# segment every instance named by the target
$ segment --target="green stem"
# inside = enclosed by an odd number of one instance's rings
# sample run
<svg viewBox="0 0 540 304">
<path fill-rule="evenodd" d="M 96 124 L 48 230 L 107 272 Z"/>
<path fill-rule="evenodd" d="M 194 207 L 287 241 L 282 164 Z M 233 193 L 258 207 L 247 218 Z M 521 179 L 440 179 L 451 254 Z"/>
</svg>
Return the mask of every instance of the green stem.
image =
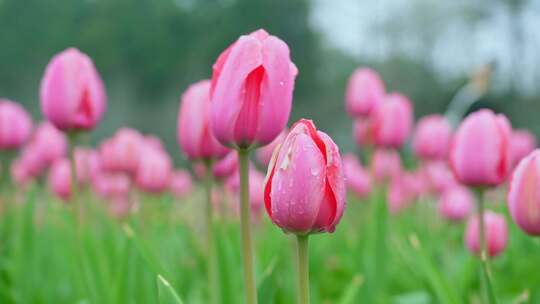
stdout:
<svg viewBox="0 0 540 304">
<path fill-rule="evenodd" d="M 298 265 L 298 304 L 309 304 L 309 266 L 308 243 L 308 235 L 297 235 L 297 243 Z"/>
<path fill-rule="evenodd" d="M 489 256 L 487 250 L 486 236 L 485 232 L 484 215 L 484 189 L 478 189 L 477 193 L 478 213 L 479 219 L 480 253 L 481 269 L 480 278 L 484 296 L 487 300 L 486 303 L 493 304 L 497 303 L 494 293 L 493 287 L 491 282 L 490 273 Z"/>
<path fill-rule="evenodd" d="M 205 161 L 206 172 L 205 177 L 206 210 L 206 225 L 207 239 L 208 261 L 207 275 L 209 291 L 209 303 L 213 304 L 218 303 L 218 295 L 219 291 L 217 267 L 217 260 L 215 244 L 214 228 L 213 217 L 212 194 L 213 177 L 212 176 L 212 161 Z"/>
<path fill-rule="evenodd" d="M 70 201 L 72 205 L 75 219 L 78 231 L 80 229 L 81 221 L 81 210 L 78 198 L 78 181 L 77 176 L 75 154 L 75 150 L 77 142 L 77 133 L 68 133 L 69 143 L 69 154 L 71 174 L 71 194 Z"/>
<path fill-rule="evenodd" d="M 246 149 L 241 149 L 237 151 L 239 156 L 240 184 L 240 217 L 243 260 L 244 278 L 246 301 L 247 304 L 257 304 L 257 293 L 256 289 L 254 268 L 253 266 L 254 262 L 251 237 L 250 222 L 249 190 L 249 178 L 248 174 L 249 168 L 249 151 Z"/>
</svg>

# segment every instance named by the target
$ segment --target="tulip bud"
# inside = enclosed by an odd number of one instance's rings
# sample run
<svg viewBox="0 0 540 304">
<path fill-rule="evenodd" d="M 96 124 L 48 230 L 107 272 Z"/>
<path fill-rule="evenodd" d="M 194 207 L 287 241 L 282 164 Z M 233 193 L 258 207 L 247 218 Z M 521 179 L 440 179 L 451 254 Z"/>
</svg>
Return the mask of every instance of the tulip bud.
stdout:
<svg viewBox="0 0 540 304">
<path fill-rule="evenodd" d="M 372 127 L 371 119 L 356 119 L 353 124 L 353 138 L 356 142 L 359 147 L 370 146 L 374 144 L 371 127 Z"/>
<path fill-rule="evenodd" d="M 54 56 L 47 66 L 42 80 L 40 90 L 41 108 L 46 118 L 58 128 L 63 131 L 70 130 L 92 130 L 101 119 L 106 108 L 106 99 L 105 90 L 101 79 L 91 59 L 85 54 L 74 48 L 70 48 Z"/>
<path fill-rule="evenodd" d="M 75 157 L 77 181 L 81 185 L 89 184 L 92 180 L 98 173 L 100 169 L 100 165 L 99 155 L 97 151 L 91 149 L 81 148 L 75 148 Z"/>
<path fill-rule="evenodd" d="M 129 178 L 126 174 L 122 173 L 112 173 L 103 171 L 99 171 L 96 175 L 92 180 L 92 186 L 94 190 L 97 194 L 103 198 L 111 199 L 117 197 L 127 197 L 129 193 L 131 183 Z"/>
<path fill-rule="evenodd" d="M 170 188 L 171 192 L 178 198 L 184 197 L 190 194 L 193 190 L 193 188 L 191 176 L 187 170 L 178 169 L 173 173 L 171 177 Z"/>
<path fill-rule="evenodd" d="M 529 235 L 540 235 L 540 150 L 537 149 L 520 162 L 513 173 L 510 184 L 507 200 L 508 204 L 508 208 L 513 219 L 520 228 Z"/>
<path fill-rule="evenodd" d="M 425 163 L 422 169 L 424 178 L 427 184 L 430 191 L 439 194 L 443 193 L 447 189 L 451 188 L 457 184 L 458 184 L 451 170 L 448 165 L 445 161 L 430 161 Z"/>
<path fill-rule="evenodd" d="M 510 148 L 511 152 L 512 164 L 515 165 L 522 159 L 525 157 L 535 149 L 537 145 L 537 141 L 535 136 L 530 131 L 526 130 L 513 130 L 513 131 L 510 137 Z"/>
<path fill-rule="evenodd" d="M 137 170 L 141 155 L 141 149 L 143 149 L 143 136 L 136 130 L 128 128 L 122 128 L 117 131 L 113 137 L 106 140 L 100 145 L 100 153 L 103 169 L 108 171 L 119 172 L 123 172 L 129 174 L 134 174 Z"/>
<path fill-rule="evenodd" d="M 271 159 L 274 150 L 285 138 L 289 130 L 285 129 L 271 142 L 271 143 L 262 147 L 257 150 L 256 155 L 258 162 L 266 167 L 267 167 Z"/>
<path fill-rule="evenodd" d="M 373 109 L 377 107 L 383 100 L 385 93 L 385 89 L 384 84 L 377 72 L 369 68 L 358 68 L 353 73 L 349 79 L 346 92 L 346 110 L 351 117 L 365 117 L 369 115 Z"/>
<path fill-rule="evenodd" d="M 33 148 L 36 154 L 38 154 L 47 167 L 49 166 L 58 159 L 65 157 L 67 155 L 68 145 L 66 136 L 49 122 L 42 122 L 37 128 L 30 144 Z"/>
<path fill-rule="evenodd" d="M 262 174 L 251 166 L 250 165 L 249 176 L 249 200 L 251 213 L 255 216 L 253 218 L 260 217 L 264 202 L 264 175 Z M 225 184 L 226 188 L 232 193 L 236 195 L 236 212 L 239 213 L 240 205 L 239 199 L 240 191 L 240 180 L 239 173 L 237 172 L 228 178 Z"/>
<path fill-rule="evenodd" d="M 446 159 L 448 149 L 450 143 L 452 130 L 450 124 L 445 117 L 438 115 L 431 115 L 421 118 L 416 128 L 413 143 L 413 150 L 418 157 L 422 159 L 437 159 L 442 160 Z"/>
<path fill-rule="evenodd" d="M 230 151 L 225 157 L 218 161 L 213 165 L 212 171 L 214 176 L 219 179 L 223 179 L 228 177 L 232 175 L 238 171 L 239 162 L 238 157 L 238 153 L 235 151 Z"/>
<path fill-rule="evenodd" d="M 184 153 L 191 159 L 208 159 L 219 158 L 225 155 L 228 149 L 219 143 L 211 130 L 209 125 L 210 99 L 209 95 L 210 87 L 210 80 L 203 80 L 190 86 L 182 96 L 180 109 L 178 117 L 178 127 L 177 132 L 180 145 Z"/>
<path fill-rule="evenodd" d="M 495 115 L 491 110 L 483 109 L 468 115 L 458 128 L 454 137 L 450 153 L 450 163 L 455 176 L 461 183 L 470 186 L 495 186 L 505 181 L 511 166 L 509 138 L 511 130 L 509 122 L 504 115 Z"/>
<path fill-rule="evenodd" d="M 50 170 L 48 178 L 48 182 L 50 191 L 58 197 L 65 201 L 70 199 L 71 193 L 71 166 L 69 160 L 64 158 L 65 159 L 60 159 L 54 162 Z"/>
<path fill-rule="evenodd" d="M 475 200 L 474 196 L 471 193 L 467 188 L 462 186 L 457 185 L 447 189 L 442 195 L 439 200 L 438 209 L 439 213 L 442 217 L 455 222 L 461 221 L 468 217 L 472 210 Z"/>
<path fill-rule="evenodd" d="M 400 212 L 408 207 L 417 200 L 420 193 L 420 185 L 418 180 L 416 176 L 410 173 L 402 172 L 392 178 L 389 187 L 387 194 L 387 199 L 389 207 L 390 214 L 396 214 Z"/>
<path fill-rule="evenodd" d="M 346 183 L 348 189 L 354 193 L 357 197 L 362 198 L 366 198 L 369 194 L 371 190 L 371 178 L 369 174 L 362 166 L 358 160 L 354 155 L 350 154 L 343 155 L 343 165 Z"/>
<path fill-rule="evenodd" d="M 30 116 L 20 104 L 9 100 L 0 98 L 0 150 L 7 150 L 16 149 L 22 146 L 30 137 L 32 130 L 32 122 Z"/>
<path fill-rule="evenodd" d="M 273 141 L 286 126 L 291 110 L 294 81 L 298 71 L 291 61 L 287 44 L 263 30 L 259 30 L 248 35 L 242 36 L 219 56 L 213 67 L 211 94 L 212 103 L 210 121 L 211 127 L 217 139 L 224 145 L 242 148 L 254 147 L 265 145 Z"/>
<path fill-rule="evenodd" d="M 294 125 L 282 144 L 275 151 L 269 166 L 265 184 L 265 207 L 273 223 L 287 232 L 302 234 L 325 232 L 333 232 L 340 220 L 344 210 L 346 192 L 341 159 L 338 147 L 327 134 L 316 130 L 315 126 L 312 121 L 303 119 Z"/>
<path fill-rule="evenodd" d="M 150 147 L 146 147 L 141 150 L 139 165 L 136 172 L 135 181 L 138 187 L 145 191 L 153 193 L 158 193 L 166 190 L 169 186 L 172 173 L 172 162 L 169 156 L 166 152 Z"/>
<path fill-rule="evenodd" d="M 372 115 L 372 123 L 371 130 L 375 145 L 387 148 L 400 148 L 405 142 L 411 131 L 413 123 L 413 111 L 411 103 L 407 97 L 398 93 L 393 93 L 386 96 L 383 103 L 375 109 Z"/>
<path fill-rule="evenodd" d="M 484 214 L 484 227 L 486 242 L 487 253 L 492 257 L 496 256 L 506 248 L 508 236 L 507 225 L 504 216 L 487 210 Z M 476 254 L 480 254 L 480 244 L 479 217 L 477 215 L 469 219 L 466 229 L 466 247 L 472 252 Z"/>
<path fill-rule="evenodd" d="M 383 183 L 398 175 L 401 171 L 401 160 L 398 152 L 394 150 L 377 149 L 373 154 L 371 165 L 372 165 L 371 172 L 372 170 L 372 175 L 376 181 L 380 183 L 383 182 Z"/>
</svg>

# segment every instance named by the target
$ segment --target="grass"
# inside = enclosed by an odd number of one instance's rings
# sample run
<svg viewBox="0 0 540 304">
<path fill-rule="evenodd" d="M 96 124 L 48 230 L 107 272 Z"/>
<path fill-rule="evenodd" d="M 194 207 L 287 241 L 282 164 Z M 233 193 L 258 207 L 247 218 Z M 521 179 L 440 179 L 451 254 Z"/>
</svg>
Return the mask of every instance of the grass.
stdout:
<svg viewBox="0 0 540 304">
<path fill-rule="evenodd" d="M 0 220 L 0 303 L 207 303 L 207 290 L 202 186 L 191 197 L 178 201 L 167 195 L 153 197 L 141 194 L 141 212 L 122 220 L 110 218 L 103 210 L 101 202 L 88 193 L 82 195 L 81 200 L 85 210 L 82 227 L 78 234 L 70 206 L 49 196 L 43 187 L 35 185 L 17 202 L 9 198 L 15 196 L 5 192 L 1 196 L 3 210 Z M 378 195 L 371 203 L 350 198 L 344 216 L 335 233 L 310 236 L 311 303 L 467 303 L 480 301 L 478 263 L 464 248 L 463 235 L 464 225 L 445 222 L 438 216 L 433 202 L 424 201 L 396 216 L 388 216 L 386 228 L 387 246 L 373 247 L 377 221 L 373 219 L 372 205 L 385 203 Z M 252 226 L 255 245 L 255 263 L 259 303 L 294 303 L 296 295 L 294 238 L 272 225 L 264 213 L 261 220 Z M 540 242 L 523 234 L 507 217 L 510 230 L 509 246 L 505 252 L 492 262 L 495 292 L 500 303 L 538 303 L 540 299 Z M 243 294 L 239 226 L 238 220 L 233 218 L 221 219 L 216 222 L 216 244 L 218 251 L 220 303 L 243 303 Z M 490 202 L 487 208 L 506 213 L 504 203 Z M 378 292 L 374 298 L 369 286 L 377 286 Z M 376 272 L 381 266 L 386 270 L 383 276 Z"/>
</svg>

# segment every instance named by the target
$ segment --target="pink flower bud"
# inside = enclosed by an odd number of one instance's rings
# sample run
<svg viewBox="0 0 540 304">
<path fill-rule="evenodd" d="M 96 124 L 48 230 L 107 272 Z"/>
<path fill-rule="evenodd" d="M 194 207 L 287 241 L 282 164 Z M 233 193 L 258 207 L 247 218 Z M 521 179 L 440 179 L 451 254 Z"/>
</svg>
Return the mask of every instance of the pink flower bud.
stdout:
<svg viewBox="0 0 540 304">
<path fill-rule="evenodd" d="M 389 180 L 397 175 L 401 173 L 401 161 L 399 153 L 395 150 L 377 149 L 373 154 L 371 166 L 372 175 L 377 182 L 385 182 Z"/>
<path fill-rule="evenodd" d="M 97 174 L 99 174 L 100 169 L 100 165 L 99 155 L 97 151 L 91 149 L 83 148 L 75 148 L 75 156 L 77 180 L 80 185 L 89 184 Z"/>
<path fill-rule="evenodd" d="M 537 145 L 537 141 L 535 135 L 527 130 L 521 129 L 519 130 L 513 130 L 513 131 L 510 137 L 510 148 L 511 152 L 512 164 L 515 165 L 522 159 L 525 157 L 535 149 Z"/>
<path fill-rule="evenodd" d="M 349 79 L 346 92 L 346 110 L 351 117 L 364 117 L 369 115 L 373 109 L 381 103 L 385 94 L 385 89 L 384 84 L 377 72 L 369 68 L 358 68 L 353 73 Z"/>
<path fill-rule="evenodd" d="M 419 121 L 414 135 L 413 146 L 414 153 L 421 159 L 437 159 L 442 160 L 446 159 L 447 153 L 451 138 L 452 132 L 450 124 L 446 118 L 440 115 L 430 115 L 423 118 Z"/>
<path fill-rule="evenodd" d="M 353 138 L 359 147 L 372 146 L 374 143 L 373 135 L 371 130 L 372 126 L 371 120 L 368 118 L 364 118 L 360 119 L 356 119 L 353 124 Z"/>
<path fill-rule="evenodd" d="M 32 124 L 31 117 L 21 105 L 15 102 L 5 99 L 0 99 L 0 150 L 5 150 L 16 149 L 22 146 L 30 137 L 32 130 Z"/>
<path fill-rule="evenodd" d="M 119 172 L 123 172 L 129 174 L 134 174 L 137 170 L 138 165 L 139 165 L 141 149 L 143 149 L 143 136 L 136 130 L 128 128 L 121 128 L 116 132 L 114 136 L 102 142 L 100 149 L 100 153 L 103 169 L 108 171 Z"/>
<path fill-rule="evenodd" d="M 265 145 L 273 141 L 285 127 L 289 118 L 292 102 L 292 96 L 297 69 L 291 61 L 287 44 L 263 30 L 259 30 L 247 35 L 242 36 L 219 56 L 213 67 L 211 90 L 212 103 L 210 121 L 212 129 L 217 139 L 224 145 L 244 148 Z"/>
<path fill-rule="evenodd" d="M 263 207 L 264 201 L 264 175 L 255 169 L 250 164 L 249 177 L 249 199 L 251 212 L 255 218 L 260 216 Z M 236 202 L 235 207 L 237 212 L 239 212 L 239 208 L 240 182 L 239 173 L 237 172 L 228 178 L 225 184 L 226 188 L 232 193 L 236 196 Z"/>
<path fill-rule="evenodd" d="M 528 234 L 537 236 L 540 235 L 540 150 L 537 149 L 522 160 L 518 165 L 513 173 L 507 199 L 509 211 L 513 219 L 520 228 Z"/>
<path fill-rule="evenodd" d="M 343 165 L 345 176 L 346 184 L 348 189 L 354 193 L 358 198 L 366 198 L 369 194 L 371 190 L 371 178 L 369 174 L 362 166 L 358 160 L 354 155 L 350 154 L 343 155 Z"/>
<path fill-rule="evenodd" d="M 48 182 L 50 191 L 58 197 L 63 200 L 69 200 L 71 193 L 71 167 L 70 163 L 68 159 L 60 159 L 55 161 L 51 167 L 48 177 Z"/>
<path fill-rule="evenodd" d="M 274 150 L 285 138 L 289 130 L 285 129 L 272 141 L 272 142 L 258 149 L 256 152 L 257 161 L 262 165 L 266 167 L 267 167 L 271 159 Z"/>
<path fill-rule="evenodd" d="M 178 117 L 178 125 L 177 132 L 180 145 L 184 153 L 191 159 L 208 159 L 219 158 L 225 155 L 228 149 L 218 142 L 209 126 L 210 106 L 210 80 L 203 80 L 190 86 L 182 96 L 180 109 Z"/>
<path fill-rule="evenodd" d="M 287 232 L 302 234 L 322 232 L 333 232 L 342 217 L 345 206 L 346 191 L 341 158 L 338 147 L 326 133 L 317 131 L 312 121 L 303 119 L 294 125 L 282 144 L 275 151 L 269 166 L 265 184 L 265 207 L 272 222 Z"/>
<path fill-rule="evenodd" d="M 407 97 L 398 93 L 393 93 L 386 96 L 383 103 L 380 104 L 374 111 L 372 115 L 372 123 L 371 130 L 374 142 L 377 146 L 389 148 L 400 148 L 405 142 L 411 131 L 413 123 L 413 111 L 411 103 Z"/>
<path fill-rule="evenodd" d="M 67 156 L 68 144 L 65 135 L 50 123 L 48 122 L 42 122 L 38 127 L 30 144 L 45 164 L 49 166 L 58 159 Z"/>
<path fill-rule="evenodd" d="M 178 169 L 171 175 L 170 189 L 173 194 L 178 198 L 182 198 L 190 194 L 193 190 L 193 188 L 191 176 L 187 170 Z"/>
<path fill-rule="evenodd" d="M 238 153 L 233 150 L 228 153 L 225 157 L 215 163 L 212 170 L 215 177 L 219 179 L 224 179 L 232 175 L 238 171 L 239 162 L 238 159 Z"/>
<path fill-rule="evenodd" d="M 122 173 L 113 173 L 101 171 L 95 175 L 95 176 L 92 180 L 92 186 L 95 192 L 101 197 L 110 199 L 117 197 L 127 197 L 129 193 L 131 183 L 129 178 L 126 174 Z"/>
<path fill-rule="evenodd" d="M 70 48 L 54 56 L 47 66 L 41 83 L 40 94 L 42 111 L 47 119 L 55 125 L 59 130 L 92 130 L 101 119 L 106 108 L 106 99 L 105 90 L 101 79 L 91 59 L 85 54 L 74 48 Z"/>
<path fill-rule="evenodd" d="M 499 254 L 506 248 L 508 236 L 507 225 L 504 216 L 487 210 L 484 215 L 484 222 L 486 242 L 486 246 L 488 254 L 493 257 Z M 480 254 L 480 244 L 479 217 L 477 215 L 469 219 L 466 229 L 466 245 L 469 250 L 477 255 Z"/>
<path fill-rule="evenodd" d="M 158 150 L 152 147 L 144 147 L 141 151 L 139 165 L 136 172 L 135 182 L 139 188 L 147 192 L 158 193 L 166 190 L 169 186 L 172 173 L 172 162 L 168 154 L 164 151 Z"/>
<path fill-rule="evenodd" d="M 495 186 L 505 181 L 510 169 L 511 163 L 510 147 L 509 143 L 511 128 L 509 123 L 505 116 L 501 115 L 496 115 L 490 110 L 482 109 L 467 116 L 458 129 L 453 139 L 450 155 L 450 163 L 453 171 L 457 179 L 462 183 L 469 186 Z"/>
<path fill-rule="evenodd" d="M 407 208 L 416 201 L 419 195 L 420 185 L 418 180 L 416 176 L 410 173 L 403 172 L 395 176 L 391 180 L 388 190 L 387 195 L 387 199 L 389 206 L 389 210 L 391 214 L 396 214 L 402 211 Z"/>
<path fill-rule="evenodd" d="M 475 200 L 474 196 L 472 194 L 467 188 L 462 186 L 457 185 L 447 189 L 442 195 L 439 200 L 438 207 L 439 214 L 444 218 L 448 220 L 457 222 L 463 220 L 469 216 L 472 210 Z"/>
<path fill-rule="evenodd" d="M 422 169 L 423 173 L 423 177 L 425 180 L 429 189 L 429 191 L 440 194 L 444 192 L 447 189 L 454 187 L 457 183 L 453 174 L 447 163 L 444 161 L 429 161 L 424 164 Z"/>
</svg>

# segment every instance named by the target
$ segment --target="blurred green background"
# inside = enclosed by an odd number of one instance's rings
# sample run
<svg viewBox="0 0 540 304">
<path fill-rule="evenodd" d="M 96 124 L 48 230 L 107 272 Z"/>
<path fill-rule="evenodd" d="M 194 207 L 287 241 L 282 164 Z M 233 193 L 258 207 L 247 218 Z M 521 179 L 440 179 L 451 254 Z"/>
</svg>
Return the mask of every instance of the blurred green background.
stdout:
<svg viewBox="0 0 540 304">
<path fill-rule="evenodd" d="M 344 115 L 343 98 L 347 78 L 358 65 L 372 66 L 381 73 L 390 91 L 400 91 L 410 96 L 415 104 L 415 116 L 444 111 L 454 93 L 467 82 L 472 71 L 488 62 L 495 61 L 496 68 L 489 91 L 480 104 L 506 113 L 516 127 L 529 127 L 538 134 L 540 130 L 537 114 L 540 108 L 540 1 L 526 0 L 480 0 L 476 1 L 394 0 L 373 1 L 345 0 L 338 1 L 208 0 L 0 0 L 0 95 L 24 103 L 36 119 L 41 119 L 38 97 L 39 82 L 46 64 L 54 54 L 70 46 L 75 46 L 92 56 L 105 81 L 109 98 L 109 107 L 104 121 L 92 136 L 93 141 L 109 135 L 119 126 L 130 126 L 161 136 L 176 159 L 180 157 L 176 142 L 176 124 L 179 96 L 189 84 L 211 75 L 211 65 L 220 52 L 241 34 L 263 28 L 285 40 L 290 46 L 293 60 L 299 68 L 291 122 L 301 117 L 313 118 L 320 128 L 331 134 L 344 151 L 356 148 L 350 138 L 351 120 Z"/>
</svg>

